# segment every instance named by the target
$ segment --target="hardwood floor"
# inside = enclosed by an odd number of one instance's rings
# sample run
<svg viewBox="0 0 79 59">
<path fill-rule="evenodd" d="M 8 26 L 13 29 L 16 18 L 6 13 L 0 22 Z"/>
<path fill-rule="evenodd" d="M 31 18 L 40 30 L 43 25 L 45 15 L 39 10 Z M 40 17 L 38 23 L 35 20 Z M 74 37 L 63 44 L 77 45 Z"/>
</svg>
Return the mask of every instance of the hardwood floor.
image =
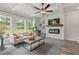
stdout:
<svg viewBox="0 0 79 59">
<path fill-rule="evenodd" d="M 60 50 L 60 54 L 73 55 L 79 55 L 79 45 L 76 41 L 64 40 L 64 44 L 62 48 Z"/>
<path fill-rule="evenodd" d="M 63 40 L 51 38 L 45 38 L 45 43 L 46 44 L 42 45 L 36 49 L 31 52 L 26 49 L 23 47 L 23 43 L 19 44 L 15 46 L 10 43 L 8 39 L 5 39 L 4 42 L 5 46 L 5 50 L 1 51 L 0 49 L 0 55 L 60 55 L 59 51 L 61 51 L 59 49 L 61 48 L 63 44 Z M 39 44 L 37 43 L 33 45 Z"/>
</svg>

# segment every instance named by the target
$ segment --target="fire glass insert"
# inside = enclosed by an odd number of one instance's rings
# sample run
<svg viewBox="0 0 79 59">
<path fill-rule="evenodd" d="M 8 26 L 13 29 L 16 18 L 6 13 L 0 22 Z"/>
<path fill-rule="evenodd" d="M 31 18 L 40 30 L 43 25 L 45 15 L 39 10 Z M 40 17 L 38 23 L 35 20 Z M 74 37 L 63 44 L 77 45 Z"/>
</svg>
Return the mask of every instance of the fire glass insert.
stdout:
<svg viewBox="0 0 79 59">
<path fill-rule="evenodd" d="M 60 34 L 60 29 L 49 29 L 49 33 L 56 34 Z"/>
</svg>

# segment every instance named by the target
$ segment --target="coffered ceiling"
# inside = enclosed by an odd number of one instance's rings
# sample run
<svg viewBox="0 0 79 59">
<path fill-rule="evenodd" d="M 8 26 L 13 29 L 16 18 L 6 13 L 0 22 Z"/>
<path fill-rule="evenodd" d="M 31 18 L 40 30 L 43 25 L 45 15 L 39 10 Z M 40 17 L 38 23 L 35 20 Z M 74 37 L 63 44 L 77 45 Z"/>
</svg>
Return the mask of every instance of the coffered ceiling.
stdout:
<svg viewBox="0 0 79 59">
<path fill-rule="evenodd" d="M 39 13 L 40 14 L 33 14 L 38 11 L 38 10 L 33 7 L 35 6 L 40 8 L 42 6 L 41 3 L 0 3 L 0 10 L 8 11 L 9 12 L 14 13 L 18 15 L 20 15 L 26 17 L 40 17 L 44 16 Z M 79 6 L 79 4 L 75 4 L 69 3 L 66 4 L 62 3 L 63 4 L 57 3 L 50 3 L 51 5 L 48 9 L 52 10 L 54 11 L 47 14 L 48 15 L 53 14 L 54 13 L 62 11 L 60 10 L 63 9 L 63 8 L 67 10 L 68 7 L 68 11 L 71 6 L 72 8 L 70 9 L 72 9 L 76 6 L 78 6 Z M 43 5 L 46 6 L 48 4 L 46 3 Z M 75 5 L 75 6 L 74 6 L 74 5 Z"/>
</svg>

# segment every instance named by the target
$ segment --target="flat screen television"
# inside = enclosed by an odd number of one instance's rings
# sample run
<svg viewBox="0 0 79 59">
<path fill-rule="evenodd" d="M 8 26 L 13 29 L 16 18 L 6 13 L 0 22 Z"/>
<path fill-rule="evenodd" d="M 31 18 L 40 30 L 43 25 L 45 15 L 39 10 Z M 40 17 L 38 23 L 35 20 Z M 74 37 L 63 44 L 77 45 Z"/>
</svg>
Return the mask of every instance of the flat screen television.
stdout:
<svg viewBox="0 0 79 59">
<path fill-rule="evenodd" d="M 60 18 L 57 18 L 53 19 L 48 19 L 48 25 L 59 25 L 60 23 Z"/>
</svg>

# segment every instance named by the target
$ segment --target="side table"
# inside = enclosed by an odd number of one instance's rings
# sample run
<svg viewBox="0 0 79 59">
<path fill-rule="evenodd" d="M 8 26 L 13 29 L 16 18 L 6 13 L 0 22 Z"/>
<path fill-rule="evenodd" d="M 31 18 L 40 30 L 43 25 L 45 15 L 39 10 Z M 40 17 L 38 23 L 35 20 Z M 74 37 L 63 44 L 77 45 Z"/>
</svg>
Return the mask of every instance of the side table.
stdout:
<svg viewBox="0 0 79 59">
<path fill-rule="evenodd" d="M 5 49 L 4 44 L 4 39 L 8 37 L 0 36 L 1 44 L 0 48 L 1 50 L 1 51 Z"/>
</svg>

